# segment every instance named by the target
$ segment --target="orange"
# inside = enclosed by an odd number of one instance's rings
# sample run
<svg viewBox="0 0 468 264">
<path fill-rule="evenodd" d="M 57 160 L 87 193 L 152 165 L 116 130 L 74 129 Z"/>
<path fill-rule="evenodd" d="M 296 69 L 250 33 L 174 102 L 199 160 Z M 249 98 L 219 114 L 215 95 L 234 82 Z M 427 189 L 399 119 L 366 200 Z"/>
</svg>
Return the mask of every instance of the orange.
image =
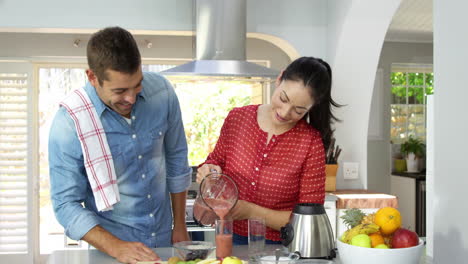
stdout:
<svg viewBox="0 0 468 264">
<path fill-rule="evenodd" d="M 390 207 L 385 207 L 380 209 L 376 212 L 374 221 L 379 227 L 380 225 L 380 232 L 384 235 L 389 235 L 391 234 L 399 228 L 400 228 L 401 224 L 401 217 L 400 213 L 397 209 Z"/>
<path fill-rule="evenodd" d="M 384 239 L 382 235 L 378 233 L 372 233 L 374 234 L 370 234 L 369 236 L 371 239 L 371 244 L 372 248 L 373 248 L 378 245 L 381 244 L 385 244 L 385 243 Z"/>
</svg>

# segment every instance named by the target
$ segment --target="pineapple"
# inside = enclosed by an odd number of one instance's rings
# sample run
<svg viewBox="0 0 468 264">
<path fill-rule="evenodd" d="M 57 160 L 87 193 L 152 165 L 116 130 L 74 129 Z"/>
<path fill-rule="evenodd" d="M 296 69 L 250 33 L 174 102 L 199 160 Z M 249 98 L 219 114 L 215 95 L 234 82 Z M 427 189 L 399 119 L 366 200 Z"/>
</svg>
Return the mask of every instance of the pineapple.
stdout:
<svg viewBox="0 0 468 264">
<path fill-rule="evenodd" d="M 365 215 L 362 219 L 361 223 L 364 224 L 369 224 L 374 223 L 375 215 L 375 213 L 373 213 L 371 214 Z"/>
<path fill-rule="evenodd" d="M 363 219 L 365 216 L 365 214 L 359 209 L 353 208 L 344 211 L 344 215 L 339 218 L 343 219 L 343 223 L 350 229 L 360 224 Z"/>
</svg>

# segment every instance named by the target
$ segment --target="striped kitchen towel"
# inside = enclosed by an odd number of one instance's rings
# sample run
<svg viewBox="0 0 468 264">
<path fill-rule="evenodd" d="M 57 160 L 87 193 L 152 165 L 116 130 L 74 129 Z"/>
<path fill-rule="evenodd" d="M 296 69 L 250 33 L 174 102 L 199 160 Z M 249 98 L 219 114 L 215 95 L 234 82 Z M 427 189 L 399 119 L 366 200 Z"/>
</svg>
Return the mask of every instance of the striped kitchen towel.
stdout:
<svg viewBox="0 0 468 264">
<path fill-rule="evenodd" d="M 95 109 L 85 90 L 82 88 L 73 91 L 59 104 L 67 110 L 74 122 L 79 140 L 82 148 L 84 159 L 84 163 L 88 179 L 91 186 L 98 211 L 105 211 L 113 209 L 113 205 L 120 201 L 119 193 L 114 165 L 112 157 L 104 129 Z"/>
</svg>

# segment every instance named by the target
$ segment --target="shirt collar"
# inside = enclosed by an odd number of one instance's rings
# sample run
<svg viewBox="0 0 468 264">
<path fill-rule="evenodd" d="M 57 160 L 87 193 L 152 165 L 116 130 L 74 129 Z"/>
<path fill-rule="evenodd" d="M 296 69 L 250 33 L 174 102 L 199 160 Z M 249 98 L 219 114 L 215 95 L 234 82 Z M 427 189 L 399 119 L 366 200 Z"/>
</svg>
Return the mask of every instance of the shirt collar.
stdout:
<svg viewBox="0 0 468 264">
<path fill-rule="evenodd" d="M 96 91 L 96 88 L 89 82 L 87 82 L 84 88 L 93 104 L 98 115 L 99 116 L 101 116 L 105 109 L 111 110 L 108 106 L 104 104 L 98 95 Z M 141 97 L 142 99 L 146 99 L 145 89 L 143 87 L 142 90 L 137 96 L 137 97 Z"/>
<path fill-rule="evenodd" d="M 102 101 L 99 97 L 94 86 L 89 82 L 87 82 L 84 88 L 88 95 L 95 108 L 97 114 L 98 114 L 99 117 L 107 107 Z"/>
</svg>

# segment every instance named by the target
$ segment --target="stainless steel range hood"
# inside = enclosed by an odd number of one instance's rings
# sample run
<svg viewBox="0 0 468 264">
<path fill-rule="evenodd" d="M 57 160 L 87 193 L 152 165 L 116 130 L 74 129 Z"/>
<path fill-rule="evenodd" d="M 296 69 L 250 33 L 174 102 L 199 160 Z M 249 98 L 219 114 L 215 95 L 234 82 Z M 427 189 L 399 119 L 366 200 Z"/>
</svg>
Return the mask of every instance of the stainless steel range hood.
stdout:
<svg viewBox="0 0 468 264">
<path fill-rule="evenodd" d="M 276 78 L 280 72 L 275 70 L 245 61 L 246 57 L 246 0 L 196 0 L 196 60 L 161 72 L 163 75 L 190 75 L 213 76 L 250 77 Z"/>
</svg>

